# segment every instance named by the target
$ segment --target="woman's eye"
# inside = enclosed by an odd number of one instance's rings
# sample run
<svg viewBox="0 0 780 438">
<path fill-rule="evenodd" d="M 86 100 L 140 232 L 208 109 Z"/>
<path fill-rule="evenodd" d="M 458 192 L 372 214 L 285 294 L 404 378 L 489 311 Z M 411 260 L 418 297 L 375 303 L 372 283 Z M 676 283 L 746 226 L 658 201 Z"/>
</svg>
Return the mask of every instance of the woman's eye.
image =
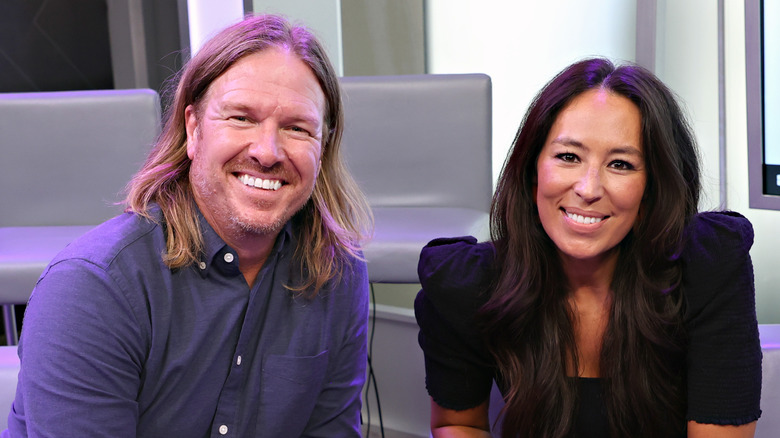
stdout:
<svg viewBox="0 0 780 438">
<path fill-rule="evenodd" d="M 574 162 L 578 161 L 578 156 L 572 153 L 561 153 L 556 155 L 556 159 L 557 158 L 565 162 Z"/>
<path fill-rule="evenodd" d="M 624 161 L 620 160 L 616 160 L 610 163 L 610 167 L 611 167 L 618 170 L 632 170 L 635 168 L 631 163 Z"/>
</svg>

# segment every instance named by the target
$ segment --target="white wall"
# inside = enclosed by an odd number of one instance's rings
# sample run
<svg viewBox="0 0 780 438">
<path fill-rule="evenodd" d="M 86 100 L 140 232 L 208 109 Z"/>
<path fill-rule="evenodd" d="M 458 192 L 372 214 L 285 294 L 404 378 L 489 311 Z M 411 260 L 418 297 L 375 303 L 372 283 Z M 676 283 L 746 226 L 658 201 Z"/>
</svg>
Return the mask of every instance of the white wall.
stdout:
<svg viewBox="0 0 780 438">
<path fill-rule="evenodd" d="M 241 19 L 244 14 L 243 0 L 188 0 L 187 3 L 191 54 L 197 52 L 204 42 L 217 33 L 223 28 Z"/>
<path fill-rule="evenodd" d="M 269 13 L 285 15 L 290 21 L 303 23 L 316 35 L 325 48 L 338 75 L 343 75 L 343 47 L 341 39 L 342 34 L 341 27 L 341 0 L 253 0 L 253 11 L 257 13 Z"/>
<path fill-rule="evenodd" d="M 491 76 L 493 83 L 493 176 L 497 177 L 520 122 L 529 104 L 539 89 L 560 70 L 577 60 L 594 55 L 605 56 L 615 60 L 635 60 L 635 39 L 636 5 L 634 1 L 616 0 L 569 0 L 547 1 L 523 0 L 510 2 L 503 0 L 427 0 L 426 7 L 428 73 L 462 73 L 481 72 Z"/>
<path fill-rule="evenodd" d="M 656 75 L 680 96 L 690 118 L 700 149 L 702 165 L 702 198 L 700 204 L 700 210 L 718 209 L 720 203 L 719 170 L 720 163 L 719 138 L 718 59 L 717 1 L 707 0 L 687 0 L 682 2 L 674 0 L 658 0 L 656 56 Z"/>
</svg>

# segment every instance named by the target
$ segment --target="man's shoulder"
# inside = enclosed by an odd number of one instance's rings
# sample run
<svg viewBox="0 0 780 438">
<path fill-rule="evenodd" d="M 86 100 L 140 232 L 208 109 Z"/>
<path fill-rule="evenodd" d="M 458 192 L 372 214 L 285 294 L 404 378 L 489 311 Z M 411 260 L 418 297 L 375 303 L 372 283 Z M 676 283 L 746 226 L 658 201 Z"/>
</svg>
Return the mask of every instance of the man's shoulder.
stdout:
<svg viewBox="0 0 780 438">
<path fill-rule="evenodd" d="M 125 254 L 139 252 L 147 253 L 150 249 L 159 255 L 164 246 L 164 235 L 159 223 L 134 213 L 123 213 L 97 226 L 72 242 L 52 260 L 52 264 L 70 259 L 81 259 L 107 269 L 119 258 Z M 158 248 L 162 243 L 162 247 Z"/>
<path fill-rule="evenodd" d="M 328 296 L 327 288 L 336 293 L 334 299 L 351 301 L 361 303 L 367 299 L 369 291 L 369 286 L 368 271 L 366 262 L 362 257 L 362 253 L 357 256 L 348 255 L 344 255 L 342 259 L 342 268 L 340 274 L 330 280 L 325 288 L 326 290 L 324 295 Z"/>
</svg>

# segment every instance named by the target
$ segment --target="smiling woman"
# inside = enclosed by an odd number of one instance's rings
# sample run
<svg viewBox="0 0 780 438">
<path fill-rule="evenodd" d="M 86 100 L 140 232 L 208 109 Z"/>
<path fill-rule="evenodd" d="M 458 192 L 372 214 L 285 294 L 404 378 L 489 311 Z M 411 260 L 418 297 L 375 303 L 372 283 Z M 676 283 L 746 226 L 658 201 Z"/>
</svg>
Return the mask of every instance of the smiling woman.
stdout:
<svg viewBox="0 0 780 438">
<path fill-rule="evenodd" d="M 536 201 L 542 226 L 564 258 L 595 263 L 613 263 L 617 254 L 613 250 L 628 233 L 636 221 L 646 183 L 646 178 L 641 139 L 641 116 L 636 105 L 626 98 L 603 89 L 594 89 L 577 96 L 560 114 L 553 125 L 537 161 L 537 176 Z"/>
<path fill-rule="evenodd" d="M 753 240 L 751 224 L 736 212 L 697 213 L 700 186 L 698 158 L 694 138 L 672 93 L 648 71 L 634 65 L 616 66 L 606 59 L 586 59 L 565 69 L 542 89 L 526 113 L 498 182 L 491 213 L 491 242 L 478 243 L 472 237 L 431 241 L 421 254 L 419 271 L 422 288 L 414 304 L 426 363 L 426 386 L 432 398 L 432 430 L 434 436 L 489 436 L 488 403 L 492 381 L 496 380 L 504 398 L 502 437 L 637 437 L 752 436 L 760 413 L 761 357 L 755 310 L 752 267 L 748 252 Z"/>
</svg>

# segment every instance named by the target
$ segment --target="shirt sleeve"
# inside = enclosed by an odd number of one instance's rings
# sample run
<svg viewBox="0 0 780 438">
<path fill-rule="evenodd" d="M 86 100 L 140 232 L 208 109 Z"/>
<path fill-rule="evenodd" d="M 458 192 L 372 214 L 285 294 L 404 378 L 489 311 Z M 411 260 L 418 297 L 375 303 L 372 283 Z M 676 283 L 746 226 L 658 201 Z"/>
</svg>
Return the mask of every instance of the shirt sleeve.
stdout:
<svg viewBox="0 0 780 438">
<path fill-rule="evenodd" d="M 50 266 L 39 281 L 32 295 L 26 311 L 19 349 L 21 364 L 17 393 L 9 419 L 10 437 L 25 437 L 89 436 L 94 437 L 135 437 L 139 412 L 136 399 L 139 389 L 143 353 L 138 341 L 141 337 L 133 310 L 113 280 L 105 271 L 84 260 L 64 260 Z"/>
<path fill-rule="evenodd" d="M 343 333 L 331 335 L 341 340 L 341 346 L 334 354 L 334 359 L 329 362 L 325 385 L 319 395 L 305 431 L 302 437 L 360 437 L 361 390 L 365 384 L 367 357 L 367 334 L 369 302 L 369 288 L 366 262 L 354 261 L 352 268 L 341 287 L 336 293 L 344 298 L 345 307 L 349 309 L 348 322 Z"/>
<path fill-rule="evenodd" d="M 420 329 L 418 337 L 419 344 L 424 353 L 427 391 L 436 403 L 447 409 L 462 410 L 477 406 L 489 398 L 495 371 L 495 367 L 475 324 L 476 312 L 487 299 L 487 272 L 492 261 L 492 246 L 476 243 L 476 239 L 469 237 L 454 239 L 440 239 L 432 241 L 422 251 L 418 268 L 422 288 L 415 301 L 415 314 Z"/>
<path fill-rule="evenodd" d="M 684 268 L 682 288 L 686 302 L 685 324 L 689 341 L 687 358 L 688 392 L 688 408 L 687 419 L 701 423 L 732 425 L 745 424 L 756 420 L 760 417 L 761 365 L 762 355 L 759 338 L 756 314 L 753 269 L 749 251 L 753 241 L 753 230 L 748 220 L 735 213 L 703 213 L 696 217 L 689 231 L 688 242 L 682 258 Z"/>
</svg>

